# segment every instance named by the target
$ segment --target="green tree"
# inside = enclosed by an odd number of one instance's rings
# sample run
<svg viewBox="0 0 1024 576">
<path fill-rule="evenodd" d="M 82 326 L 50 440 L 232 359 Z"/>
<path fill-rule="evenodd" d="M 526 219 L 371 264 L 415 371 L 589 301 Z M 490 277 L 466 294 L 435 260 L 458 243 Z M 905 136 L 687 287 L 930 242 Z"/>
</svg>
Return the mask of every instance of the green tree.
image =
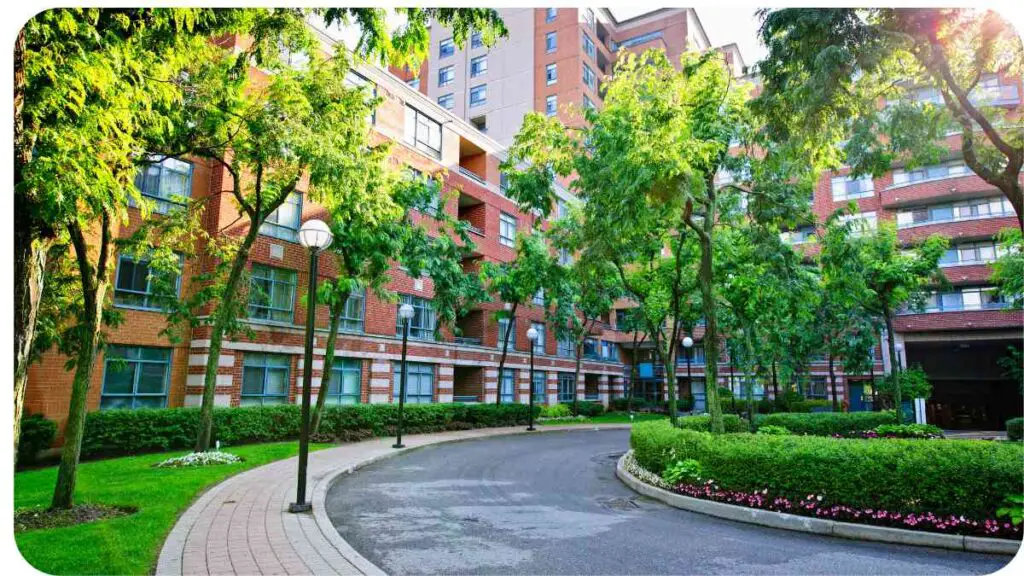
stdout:
<svg viewBox="0 0 1024 576">
<path fill-rule="evenodd" d="M 863 278 L 868 290 L 869 297 L 862 305 L 877 319 L 881 319 L 886 329 L 887 344 L 893 378 L 893 398 L 895 403 L 898 423 L 902 421 L 901 405 L 902 399 L 900 376 L 901 369 L 895 348 L 894 315 L 903 306 L 915 307 L 919 305 L 930 286 L 945 284 L 945 279 L 938 267 L 938 261 L 948 246 L 948 239 L 937 235 L 929 236 L 912 251 L 904 252 L 894 224 L 890 222 L 879 222 L 876 230 L 866 234 L 859 239 L 863 262 Z"/>
<path fill-rule="evenodd" d="M 762 10 L 760 35 L 769 52 L 758 68 L 765 85 L 757 105 L 769 120 L 776 141 L 796 141 L 805 150 L 833 168 L 848 163 L 854 176 L 865 174 L 880 175 L 898 163 L 910 168 L 939 161 L 952 152 L 941 142 L 951 130 L 959 131 L 964 162 L 982 179 L 1002 191 L 1015 209 L 1019 223 L 1024 222 L 1024 193 L 1018 178 L 1024 161 L 1024 123 L 1004 113 L 999 89 L 983 85 L 988 73 L 1019 77 L 1024 68 L 1024 51 L 1019 34 L 995 12 L 964 9 L 807 9 Z M 942 103 L 921 96 L 917 89 L 936 89 Z"/>
<path fill-rule="evenodd" d="M 1024 236 L 1019 229 L 1003 229 L 996 239 L 1004 253 L 992 264 L 993 271 L 991 279 L 998 287 L 1000 295 L 1009 303 L 1010 309 L 1017 310 L 1024 309 Z"/>
</svg>

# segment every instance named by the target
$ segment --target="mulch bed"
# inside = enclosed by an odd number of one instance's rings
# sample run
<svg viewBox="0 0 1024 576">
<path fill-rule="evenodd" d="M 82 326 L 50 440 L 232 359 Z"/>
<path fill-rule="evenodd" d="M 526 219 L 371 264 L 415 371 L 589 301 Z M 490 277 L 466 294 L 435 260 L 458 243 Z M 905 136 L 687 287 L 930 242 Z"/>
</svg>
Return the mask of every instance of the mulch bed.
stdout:
<svg viewBox="0 0 1024 576">
<path fill-rule="evenodd" d="M 69 510 L 54 510 L 39 507 L 19 510 L 14 513 L 15 532 L 20 532 L 39 529 L 65 527 L 110 518 L 130 515 L 137 512 L 137 508 L 128 506 L 116 506 L 101 504 L 80 504 Z"/>
</svg>

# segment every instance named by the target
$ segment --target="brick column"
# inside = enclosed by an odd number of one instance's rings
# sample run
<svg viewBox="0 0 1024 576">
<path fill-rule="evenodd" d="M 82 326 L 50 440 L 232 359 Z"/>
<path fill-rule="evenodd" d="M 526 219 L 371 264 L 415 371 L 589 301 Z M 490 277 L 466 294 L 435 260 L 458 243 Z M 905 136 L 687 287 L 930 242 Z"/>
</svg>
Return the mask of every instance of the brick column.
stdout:
<svg viewBox="0 0 1024 576">
<path fill-rule="evenodd" d="M 201 406 L 205 377 L 205 367 L 209 354 L 193 352 L 207 352 L 206 348 L 191 348 L 188 361 L 188 372 L 186 376 L 186 387 L 183 403 L 185 407 Z M 218 371 L 216 378 L 214 402 L 215 406 L 232 406 L 233 391 L 236 387 L 234 377 L 236 359 L 240 367 L 242 358 L 240 354 L 236 356 L 231 350 L 223 350 L 218 358 Z M 237 387 L 239 392 L 233 396 L 240 396 L 241 379 L 239 377 Z M 241 367 L 238 370 L 240 376 Z"/>
<path fill-rule="evenodd" d="M 372 360 L 370 365 L 369 398 L 369 403 L 389 403 L 393 401 L 393 388 L 392 363 L 385 360 Z"/>
<path fill-rule="evenodd" d="M 585 400 L 585 373 L 581 370 L 578 377 L 577 381 L 576 390 L 576 398 L 579 400 Z"/>
<path fill-rule="evenodd" d="M 311 406 L 316 403 L 322 379 L 324 364 L 324 356 L 317 354 L 315 349 L 312 364 L 311 393 Z M 304 355 L 296 355 L 296 367 L 294 385 L 294 403 L 301 406 L 302 400 L 302 391 L 304 380 L 304 366 L 305 360 Z"/>
<path fill-rule="evenodd" d="M 613 376 L 611 379 L 611 399 L 625 397 L 625 384 L 624 377 L 620 376 Z"/>
<path fill-rule="evenodd" d="M 552 371 L 547 372 L 546 395 L 548 405 L 554 405 L 558 403 L 558 372 Z"/>
<path fill-rule="evenodd" d="M 484 395 L 483 399 L 485 403 L 496 403 L 498 386 L 497 381 L 497 376 L 498 372 L 496 368 L 492 369 L 486 369 L 484 376 Z"/>
<path fill-rule="evenodd" d="M 449 403 L 453 402 L 454 386 L 454 366 L 442 364 L 437 369 L 438 374 L 437 391 L 437 401 L 440 403 Z"/>
<path fill-rule="evenodd" d="M 608 405 L 610 394 L 609 375 L 603 374 L 599 376 L 598 389 L 598 400 L 606 406 Z"/>
<path fill-rule="evenodd" d="M 516 390 L 516 397 L 518 398 L 518 402 L 525 404 L 529 403 L 529 397 L 531 384 L 530 379 L 530 372 L 528 368 L 518 370 L 515 382 Z"/>
</svg>

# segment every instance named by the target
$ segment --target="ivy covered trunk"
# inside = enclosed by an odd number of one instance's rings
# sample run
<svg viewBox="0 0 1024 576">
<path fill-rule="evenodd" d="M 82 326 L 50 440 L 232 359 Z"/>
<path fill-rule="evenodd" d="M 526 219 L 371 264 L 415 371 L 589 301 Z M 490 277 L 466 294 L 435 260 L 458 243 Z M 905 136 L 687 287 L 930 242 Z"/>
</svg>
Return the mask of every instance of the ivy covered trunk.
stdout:
<svg viewBox="0 0 1024 576">
<path fill-rule="evenodd" d="M 501 401 L 503 381 L 503 373 L 507 355 L 510 336 L 515 329 L 514 322 L 516 313 L 518 306 L 518 301 L 512 304 L 507 324 L 508 328 L 505 332 L 502 347 L 502 353 L 499 361 L 496 400 L 496 404 L 500 405 Z M 513 380 L 513 395 L 516 383 Z"/>
<path fill-rule="evenodd" d="M 326 342 L 321 381 L 318 391 L 317 400 L 311 417 L 310 428 L 310 435 L 317 434 L 329 389 L 330 376 L 333 366 L 338 329 L 346 301 L 338 297 L 331 307 L 330 314 L 329 334 Z"/>
<path fill-rule="evenodd" d="M 711 242 L 710 227 L 706 225 L 705 235 L 700 238 L 701 258 L 699 272 L 699 283 L 702 299 L 703 312 L 705 317 L 705 333 L 704 337 L 705 357 L 705 391 L 710 419 L 710 428 L 712 433 L 721 433 L 725 431 L 722 413 L 718 398 L 717 381 L 718 338 L 717 319 L 713 287 L 713 275 L 712 262 L 713 254 Z"/>
<path fill-rule="evenodd" d="M 885 306 L 883 310 L 883 315 L 887 333 L 887 345 L 889 353 L 891 374 L 893 381 L 893 401 L 896 414 L 896 420 L 897 424 L 902 424 L 903 417 L 902 402 L 902 388 L 900 380 L 900 364 L 897 356 L 891 311 L 889 307 Z"/>
<path fill-rule="evenodd" d="M 837 391 L 837 379 L 834 367 L 834 355 L 829 351 L 828 358 L 828 365 L 831 387 L 833 412 L 840 412 Z"/>
</svg>

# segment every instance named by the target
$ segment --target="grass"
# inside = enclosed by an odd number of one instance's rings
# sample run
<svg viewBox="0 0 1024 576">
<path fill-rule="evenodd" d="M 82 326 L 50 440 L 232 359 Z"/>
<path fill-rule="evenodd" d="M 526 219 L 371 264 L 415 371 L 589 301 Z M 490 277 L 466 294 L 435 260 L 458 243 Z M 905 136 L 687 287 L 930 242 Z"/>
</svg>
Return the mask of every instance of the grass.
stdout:
<svg viewBox="0 0 1024 576">
<path fill-rule="evenodd" d="M 153 464 L 186 452 L 163 453 L 88 462 L 80 464 L 75 502 L 133 506 L 139 508 L 136 514 L 67 527 L 35 530 L 15 534 L 16 543 L 23 557 L 38 570 L 51 574 L 147 574 L 153 571 L 162 544 L 179 516 L 204 489 L 236 473 L 297 454 L 297 441 L 232 447 L 226 450 L 245 459 L 241 464 L 186 468 L 152 468 Z M 58 470 L 54 467 L 15 473 L 15 509 L 49 506 Z M 311 450 L 326 448 L 328 444 L 313 444 Z"/>
<path fill-rule="evenodd" d="M 553 426 L 579 424 L 617 424 L 658 420 L 667 418 L 665 414 L 645 413 L 638 413 L 634 414 L 634 419 L 630 420 L 629 414 L 624 412 L 610 412 L 594 417 L 589 417 L 578 420 L 564 420 L 544 421 L 538 422 L 538 424 L 548 426 Z"/>
</svg>

